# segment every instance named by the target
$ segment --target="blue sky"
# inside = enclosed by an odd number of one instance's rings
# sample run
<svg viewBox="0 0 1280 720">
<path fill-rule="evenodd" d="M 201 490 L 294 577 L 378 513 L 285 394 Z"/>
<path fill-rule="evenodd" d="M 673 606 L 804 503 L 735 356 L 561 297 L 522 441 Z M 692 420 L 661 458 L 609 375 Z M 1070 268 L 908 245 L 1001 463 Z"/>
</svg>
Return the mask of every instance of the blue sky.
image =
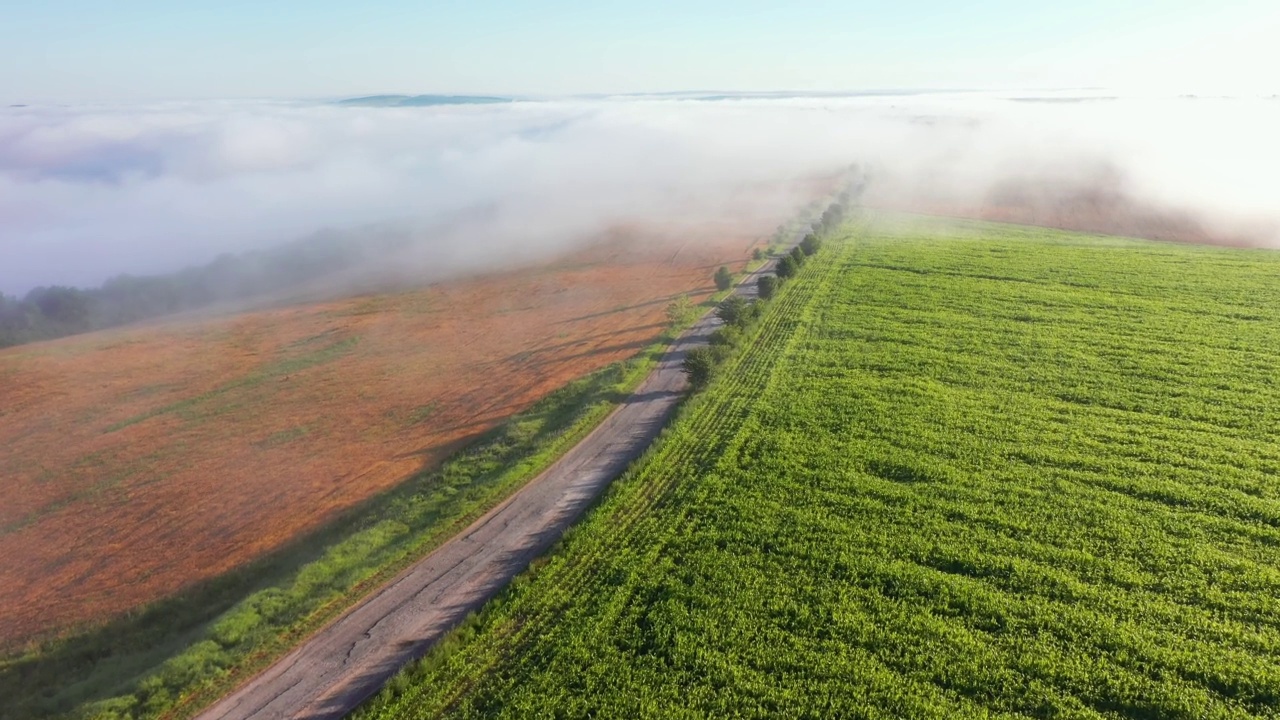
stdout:
<svg viewBox="0 0 1280 720">
<path fill-rule="evenodd" d="M 540 3 L 289 0 L 39 0 L 0 0 L 0 42 L 7 59 L 0 67 L 0 101 L 245 97 L 313 97 L 378 92 L 462 92 L 554 94 L 710 89 L 741 90 L 837 90 L 873 88 L 1154 87 L 1179 92 L 1278 92 L 1280 5 L 1272 0 L 1126 0 L 1037 3 L 1026 0 L 784 3 L 747 0 L 697 2 L 549 0 Z"/>
</svg>

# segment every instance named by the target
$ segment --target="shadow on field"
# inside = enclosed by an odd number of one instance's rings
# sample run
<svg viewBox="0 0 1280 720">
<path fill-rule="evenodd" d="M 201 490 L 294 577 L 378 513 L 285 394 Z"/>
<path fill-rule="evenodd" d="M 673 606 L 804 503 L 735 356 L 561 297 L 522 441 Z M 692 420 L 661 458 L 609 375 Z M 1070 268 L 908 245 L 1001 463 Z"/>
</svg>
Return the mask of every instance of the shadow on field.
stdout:
<svg viewBox="0 0 1280 720">
<path fill-rule="evenodd" d="M 444 452 L 449 453 L 460 452 L 469 446 L 486 440 L 491 433 L 485 428 L 493 423 L 487 418 L 507 416 L 516 409 L 515 398 L 521 394 L 517 388 L 494 397 L 486 404 L 477 408 L 472 417 L 481 418 L 442 427 L 442 433 L 451 434 L 461 431 L 476 430 L 462 438 L 446 445 L 428 445 L 399 454 L 395 458 L 423 457 Z M 637 395 L 628 392 L 613 390 L 599 393 L 589 402 L 621 405 L 659 396 L 660 392 Z M 620 350 L 634 350 L 654 345 L 650 342 L 636 342 L 614 345 L 579 354 L 572 357 L 614 353 Z M 628 361 L 645 360 L 656 362 L 667 354 L 667 349 L 664 345 L 647 353 L 635 355 Z M 551 361 L 527 363 L 525 369 L 537 370 Z M 682 360 L 684 351 L 672 353 L 678 362 Z M 666 326 L 662 324 L 655 324 L 646 328 L 661 328 Z M 600 333 L 598 337 L 607 337 L 614 333 Z M 567 356 L 557 356 L 555 360 L 562 360 Z M 698 335 L 703 341 L 707 335 Z"/>
<path fill-rule="evenodd" d="M 508 356 L 501 361 L 492 364 L 498 365 L 502 362 L 521 362 L 537 355 L 571 348 L 614 337 L 623 333 L 623 331 L 612 331 L 598 333 L 580 338 L 572 341 L 540 346 Z M 656 333 L 668 327 L 667 323 L 657 322 L 644 325 L 627 328 L 628 332 L 644 331 Z"/>
</svg>

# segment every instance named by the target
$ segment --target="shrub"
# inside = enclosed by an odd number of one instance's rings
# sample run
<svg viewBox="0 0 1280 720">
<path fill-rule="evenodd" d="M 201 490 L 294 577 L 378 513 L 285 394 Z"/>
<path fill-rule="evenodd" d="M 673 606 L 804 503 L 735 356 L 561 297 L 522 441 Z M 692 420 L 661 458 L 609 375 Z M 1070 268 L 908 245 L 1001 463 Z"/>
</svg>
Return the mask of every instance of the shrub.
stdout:
<svg viewBox="0 0 1280 720">
<path fill-rule="evenodd" d="M 690 349 L 682 363 L 682 370 L 686 375 L 691 386 L 696 390 L 704 388 L 710 381 L 713 375 L 715 366 L 715 356 L 710 348 L 701 347 Z"/>
<path fill-rule="evenodd" d="M 837 227 L 843 222 L 844 216 L 844 210 L 842 206 L 838 201 L 830 205 L 823 213 L 820 219 L 819 226 L 821 232 L 829 232 Z"/>
<path fill-rule="evenodd" d="M 806 256 L 803 251 L 797 246 L 792 249 L 790 253 L 790 257 L 793 258 L 797 266 L 801 266 L 806 258 Z"/>
<path fill-rule="evenodd" d="M 738 345 L 742 339 L 743 335 L 742 331 L 738 327 L 731 325 L 725 325 L 713 332 L 710 338 L 711 345 L 717 347 L 733 347 Z"/>
<path fill-rule="evenodd" d="M 739 295 L 733 295 L 720 302 L 715 311 L 716 316 L 727 326 L 742 327 L 750 318 L 750 307 L 748 302 Z"/>
<path fill-rule="evenodd" d="M 821 248 L 821 241 L 815 234 L 809 233 L 800 243 L 799 248 L 805 256 L 809 256 L 813 255 Z"/>
<path fill-rule="evenodd" d="M 733 273 L 725 266 L 720 266 L 714 276 L 714 281 L 717 289 L 721 291 L 728 290 L 733 284 Z"/>
<path fill-rule="evenodd" d="M 685 324 L 692 319 L 694 311 L 694 306 L 687 294 L 682 294 L 667 305 L 666 314 L 669 323 L 673 326 L 680 326 Z"/>
<path fill-rule="evenodd" d="M 753 252 L 752 259 L 757 261 L 765 259 L 768 256 L 764 248 L 756 247 Z"/>
<path fill-rule="evenodd" d="M 757 281 L 757 291 L 759 299 L 766 300 L 771 299 L 776 290 L 778 279 L 771 275 L 761 275 Z"/>
<path fill-rule="evenodd" d="M 792 255 L 785 255 L 778 263 L 775 269 L 777 277 L 781 279 L 789 278 L 795 275 L 798 271 L 799 265 Z"/>
</svg>

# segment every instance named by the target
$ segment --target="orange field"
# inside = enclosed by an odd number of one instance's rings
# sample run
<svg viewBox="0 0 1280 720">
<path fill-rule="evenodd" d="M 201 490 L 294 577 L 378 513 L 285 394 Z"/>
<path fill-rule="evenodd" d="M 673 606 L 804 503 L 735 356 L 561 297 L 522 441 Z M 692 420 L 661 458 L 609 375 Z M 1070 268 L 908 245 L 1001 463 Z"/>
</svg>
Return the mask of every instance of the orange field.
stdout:
<svg viewBox="0 0 1280 720">
<path fill-rule="evenodd" d="M 186 320 L 101 332 L 0 351 L 0 470 L 6 499 L 0 507 L 0 646 L 8 646 L 105 619 L 236 567 L 323 523 L 341 510 L 392 486 L 565 383 L 635 353 L 662 333 L 667 302 L 685 291 L 696 301 L 711 291 L 711 272 L 724 262 L 738 269 L 775 224 L 756 221 L 717 228 L 701 227 L 697 239 L 663 240 L 639 230 L 542 267 L 440 284 L 422 289 L 208 319 Z"/>
</svg>

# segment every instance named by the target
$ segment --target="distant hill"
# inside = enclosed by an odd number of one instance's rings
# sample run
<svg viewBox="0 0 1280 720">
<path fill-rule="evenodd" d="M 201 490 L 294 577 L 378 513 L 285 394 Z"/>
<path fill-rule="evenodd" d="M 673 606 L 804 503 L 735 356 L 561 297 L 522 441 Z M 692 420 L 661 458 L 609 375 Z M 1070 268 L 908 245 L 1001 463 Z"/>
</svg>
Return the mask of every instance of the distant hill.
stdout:
<svg viewBox="0 0 1280 720">
<path fill-rule="evenodd" d="M 487 96 L 431 95 L 375 95 L 340 100 L 336 104 L 350 106 L 395 107 L 410 107 L 452 105 L 492 104 L 515 102 L 514 98 Z"/>
</svg>

